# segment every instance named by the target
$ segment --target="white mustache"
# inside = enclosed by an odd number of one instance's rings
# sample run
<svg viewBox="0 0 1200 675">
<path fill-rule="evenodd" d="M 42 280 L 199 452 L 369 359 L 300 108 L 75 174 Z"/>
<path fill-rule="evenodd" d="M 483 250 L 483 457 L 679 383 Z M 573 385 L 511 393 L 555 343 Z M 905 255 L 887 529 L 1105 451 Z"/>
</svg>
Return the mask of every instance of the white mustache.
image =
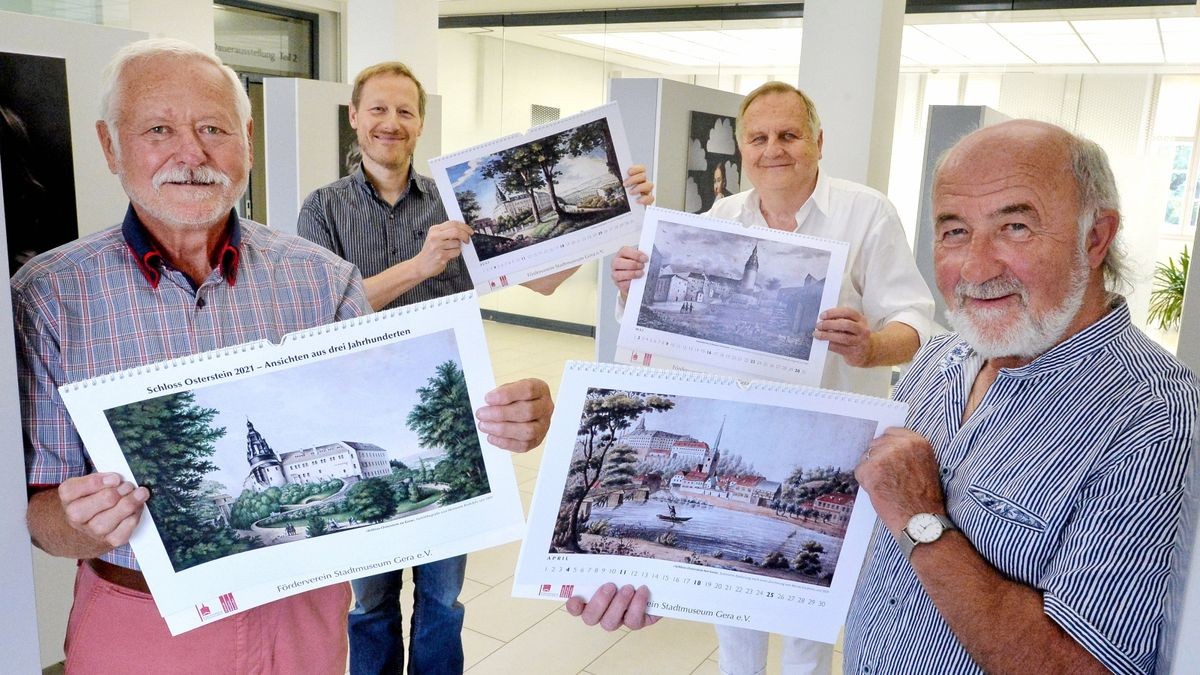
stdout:
<svg viewBox="0 0 1200 675">
<path fill-rule="evenodd" d="M 1024 286 L 1019 280 L 1009 277 L 992 279 L 978 284 L 965 281 L 960 281 L 955 288 L 955 297 L 960 304 L 967 299 L 980 299 L 984 300 L 997 298 L 1012 294 L 1017 294 L 1023 302 L 1027 302 L 1028 298 L 1027 292 Z"/>
<path fill-rule="evenodd" d="M 216 184 L 227 188 L 231 183 L 230 177 L 222 172 L 207 166 L 202 165 L 194 168 L 175 166 L 162 169 L 153 176 L 152 185 L 155 191 L 159 191 L 162 185 L 166 183 L 181 183 L 203 185 Z"/>
</svg>

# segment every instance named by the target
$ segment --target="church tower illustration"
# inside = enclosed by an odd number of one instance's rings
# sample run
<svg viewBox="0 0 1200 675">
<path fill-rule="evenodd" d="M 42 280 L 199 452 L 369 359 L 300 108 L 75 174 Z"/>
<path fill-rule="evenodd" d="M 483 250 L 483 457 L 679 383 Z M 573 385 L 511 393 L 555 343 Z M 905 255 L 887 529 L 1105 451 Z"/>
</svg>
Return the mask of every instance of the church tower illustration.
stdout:
<svg viewBox="0 0 1200 675">
<path fill-rule="evenodd" d="M 262 436 L 254 427 L 251 421 L 247 418 L 247 461 L 250 466 L 250 477 L 254 483 L 255 488 L 260 491 L 275 486 L 282 486 L 287 483 L 279 457 Z"/>
<path fill-rule="evenodd" d="M 706 457 L 702 470 L 706 475 L 709 482 L 715 484 L 715 480 L 720 460 L 720 444 L 724 426 L 727 416 L 723 416 L 722 422 L 710 452 Z"/>
<path fill-rule="evenodd" d="M 759 263 L 756 244 L 745 265 L 740 287 L 740 292 L 749 294 L 754 292 L 759 268 Z"/>
</svg>

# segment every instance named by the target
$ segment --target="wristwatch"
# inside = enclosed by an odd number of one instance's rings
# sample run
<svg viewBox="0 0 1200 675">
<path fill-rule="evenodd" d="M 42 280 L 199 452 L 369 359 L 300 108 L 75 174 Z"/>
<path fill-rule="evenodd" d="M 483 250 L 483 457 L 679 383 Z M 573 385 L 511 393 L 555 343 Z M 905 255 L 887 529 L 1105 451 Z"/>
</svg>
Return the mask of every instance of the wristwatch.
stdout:
<svg viewBox="0 0 1200 675">
<path fill-rule="evenodd" d="M 912 552 L 916 545 L 935 542 L 947 531 L 959 529 L 947 516 L 930 513 L 919 513 L 912 516 L 905 527 L 897 537 L 897 543 L 907 559 L 911 557 Z"/>
</svg>

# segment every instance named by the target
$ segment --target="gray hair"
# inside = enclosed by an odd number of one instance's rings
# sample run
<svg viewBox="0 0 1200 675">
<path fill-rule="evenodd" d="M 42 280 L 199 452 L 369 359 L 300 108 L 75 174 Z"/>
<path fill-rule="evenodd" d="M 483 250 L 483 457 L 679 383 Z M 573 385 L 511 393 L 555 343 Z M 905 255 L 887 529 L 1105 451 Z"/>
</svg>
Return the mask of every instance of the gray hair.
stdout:
<svg viewBox="0 0 1200 675">
<path fill-rule="evenodd" d="M 816 142 L 821 130 L 821 122 L 814 102 L 803 91 L 792 85 L 781 81 L 770 81 L 758 87 L 745 96 L 740 105 L 735 125 L 735 134 L 737 139 L 741 140 L 743 129 L 743 120 L 747 109 L 758 98 L 766 94 L 796 94 L 804 106 L 812 141 Z"/>
<path fill-rule="evenodd" d="M 1105 210 L 1115 211 L 1120 219 L 1120 201 L 1115 179 L 1106 153 L 1100 145 L 1086 138 L 1067 132 L 1067 141 L 1073 176 L 1076 183 L 1079 206 L 1078 224 L 1081 249 L 1086 247 L 1086 237 L 1100 211 Z M 1118 292 L 1131 287 L 1125 250 L 1118 235 L 1109 246 L 1101 267 L 1106 280 L 1106 288 L 1111 292 Z"/>
<path fill-rule="evenodd" d="M 131 43 L 120 49 L 106 67 L 102 75 L 100 92 L 99 115 L 106 125 L 116 145 L 117 135 L 116 124 L 118 115 L 122 108 L 122 98 L 121 80 L 127 66 L 136 61 L 165 56 L 180 59 L 197 59 L 214 65 L 228 78 L 230 89 L 234 97 L 237 115 L 243 134 L 251 115 L 251 105 L 247 94 L 236 72 L 224 64 L 215 56 L 181 40 L 168 38 L 152 38 Z"/>
</svg>

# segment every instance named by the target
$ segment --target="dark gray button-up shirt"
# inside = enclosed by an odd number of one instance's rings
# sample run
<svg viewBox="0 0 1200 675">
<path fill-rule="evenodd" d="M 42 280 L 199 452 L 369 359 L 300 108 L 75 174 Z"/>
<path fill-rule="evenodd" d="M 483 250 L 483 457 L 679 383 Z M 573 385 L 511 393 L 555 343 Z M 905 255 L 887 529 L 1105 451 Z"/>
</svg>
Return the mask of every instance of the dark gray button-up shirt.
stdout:
<svg viewBox="0 0 1200 675">
<path fill-rule="evenodd" d="M 410 171 L 409 185 L 394 207 L 388 204 L 378 195 L 359 166 L 351 175 L 314 191 L 304 202 L 298 220 L 299 235 L 326 248 L 358 267 L 364 279 L 376 275 L 388 268 L 413 257 L 421 250 L 429 228 L 448 219 L 433 180 Z M 450 261 L 443 272 L 420 283 L 387 305 L 386 309 L 441 297 L 472 289 L 473 285 L 462 259 L 458 257 Z"/>
</svg>

